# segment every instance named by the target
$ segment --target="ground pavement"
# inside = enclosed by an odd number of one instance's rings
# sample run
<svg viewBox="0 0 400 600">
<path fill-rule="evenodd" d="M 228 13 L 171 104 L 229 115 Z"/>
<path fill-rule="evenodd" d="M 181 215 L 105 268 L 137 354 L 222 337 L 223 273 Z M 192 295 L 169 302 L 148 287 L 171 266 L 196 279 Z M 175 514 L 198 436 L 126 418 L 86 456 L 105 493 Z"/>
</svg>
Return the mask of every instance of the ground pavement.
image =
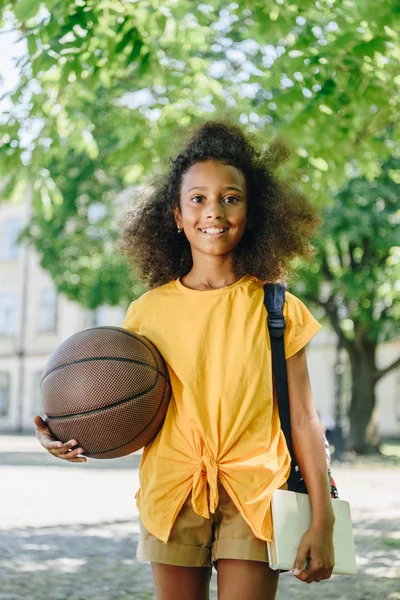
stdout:
<svg viewBox="0 0 400 600">
<path fill-rule="evenodd" d="M 34 438 L 25 436 L 0 436 L 0 600 L 154 600 L 154 595 L 149 564 L 138 562 L 135 555 L 138 536 L 138 518 L 133 495 L 138 487 L 139 454 L 112 461 L 89 461 L 85 464 L 68 464 L 55 459 L 42 450 Z M 392 465 L 356 465 L 334 465 L 334 472 L 342 497 L 351 501 L 358 558 L 359 574 L 354 577 L 335 576 L 331 580 L 309 585 L 300 582 L 289 573 L 281 576 L 277 600 L 292 598 L 299 600 L 400 600 L 400 506 L 399 497 L 400 469 Z M 216 599 L 216 577 L 213 573 L 210 598 Z"/>
</svg>

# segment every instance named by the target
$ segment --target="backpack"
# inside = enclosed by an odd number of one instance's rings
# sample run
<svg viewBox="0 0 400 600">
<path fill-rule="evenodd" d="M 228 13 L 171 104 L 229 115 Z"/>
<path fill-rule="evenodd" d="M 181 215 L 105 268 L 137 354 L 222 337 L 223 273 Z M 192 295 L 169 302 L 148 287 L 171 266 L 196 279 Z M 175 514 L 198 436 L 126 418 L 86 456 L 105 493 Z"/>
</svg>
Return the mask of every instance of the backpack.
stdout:
<svg viewBox="0 0 400 600">
<path fill-rule="evenodd" d="M 281 426 L 291 458 L 291 468 L 288 480 L 288 490 L 307 494 L 307 488 L 294 456 L 291 432 L 289 398 L 286 363 L 284 344 L 284 333 L 286 326 L 283 310 L 287 285 L 279 283 L 266 283 L 264 287 L 264 304 L 267 311 L 267 321 L 271 344 L 273 376 L 277 399 Z M 331 498 L 338 498 L 338 493 L 336 485 L 331 473 L 331 460 L 328 442 L 324 434 L 324 441 Z"/>
</svg>

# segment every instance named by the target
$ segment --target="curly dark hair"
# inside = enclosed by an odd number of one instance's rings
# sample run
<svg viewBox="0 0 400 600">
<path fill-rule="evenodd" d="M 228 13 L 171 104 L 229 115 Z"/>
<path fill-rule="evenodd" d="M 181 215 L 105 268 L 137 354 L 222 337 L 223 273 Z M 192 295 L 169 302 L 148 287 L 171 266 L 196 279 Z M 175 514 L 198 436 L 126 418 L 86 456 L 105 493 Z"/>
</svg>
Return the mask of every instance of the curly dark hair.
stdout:
<svg viewBox="0 0 400 600">
<path fill-rule="evenodd" d="M 173 209 L 180 204 L 180 190 L 183 174 L 196 162 L 213 159 L 235 167 L 243 173 L 247 186 L 248 208 L 246 229 L 233 254 L 232 268 L 239 278 L 246 274 L 253 275 L 263 281 L 286 281 L 293 271 L 292 262 L 295 257 L 309 258 L 314 253 L 309 241 L 321 221 L 315 208 L 300 190 L 294 179 L 278 177 L 276 170 L 290 156 L 290 150 L 280 137 L 273 138 L 265 150 L 258 149 L 252 142 L 252 134 L 245 134 L 240 127 L 225 119 L 206 121 L 189 134 L 189 138 L 175 159 L 169 158 L 169 169 L 166 174 L 153 176 L 150 189 L 145 198 L 130 209 L 124 218 L 124 226 L 120 248 L 141 280 L 150 288 L 156 287 L 187 274 L 193 266 L 190 245 L 184 234 L 178 234 Z"/>
</svg>

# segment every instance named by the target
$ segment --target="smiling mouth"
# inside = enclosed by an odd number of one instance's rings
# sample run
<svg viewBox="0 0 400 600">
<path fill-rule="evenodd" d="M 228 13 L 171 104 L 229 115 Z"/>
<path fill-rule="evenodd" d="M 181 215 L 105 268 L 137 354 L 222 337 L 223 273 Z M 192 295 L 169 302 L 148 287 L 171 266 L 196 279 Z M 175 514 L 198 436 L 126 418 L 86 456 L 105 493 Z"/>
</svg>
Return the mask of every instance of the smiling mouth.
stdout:
<svg viewBox="0 0 400 600">
<path fill-rule="evenodd" d="M 207 227 L 209 228 L 200 229 L 201 232 L 211 237 L 219 237 L 226 233 L 227 232 L 229 228 L 225 228 Z"/>
</svg>

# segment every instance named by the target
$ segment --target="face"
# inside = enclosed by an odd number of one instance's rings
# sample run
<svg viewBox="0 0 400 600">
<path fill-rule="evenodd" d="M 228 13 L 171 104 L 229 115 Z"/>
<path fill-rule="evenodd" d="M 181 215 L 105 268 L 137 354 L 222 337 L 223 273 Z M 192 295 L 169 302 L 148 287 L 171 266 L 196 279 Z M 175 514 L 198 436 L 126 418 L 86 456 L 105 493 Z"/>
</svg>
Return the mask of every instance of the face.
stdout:
<svg viewBox="0 0 400 600">
<path fill-rule="evenodd" d="M 183 228 L 184 232 L 191 246 L 193 260 L 200 254 L 216 256 L 230 256 L 242 237 L 246 227 L 247 209 L 247 195 L 246 182 L 243 174 L 233 166 L 223 164 L 215 160 L 194 163 L 183 176 L 180 195 L 180 208 L 175 210 L 175 219 L 179 228 Z"/>
</svg>

